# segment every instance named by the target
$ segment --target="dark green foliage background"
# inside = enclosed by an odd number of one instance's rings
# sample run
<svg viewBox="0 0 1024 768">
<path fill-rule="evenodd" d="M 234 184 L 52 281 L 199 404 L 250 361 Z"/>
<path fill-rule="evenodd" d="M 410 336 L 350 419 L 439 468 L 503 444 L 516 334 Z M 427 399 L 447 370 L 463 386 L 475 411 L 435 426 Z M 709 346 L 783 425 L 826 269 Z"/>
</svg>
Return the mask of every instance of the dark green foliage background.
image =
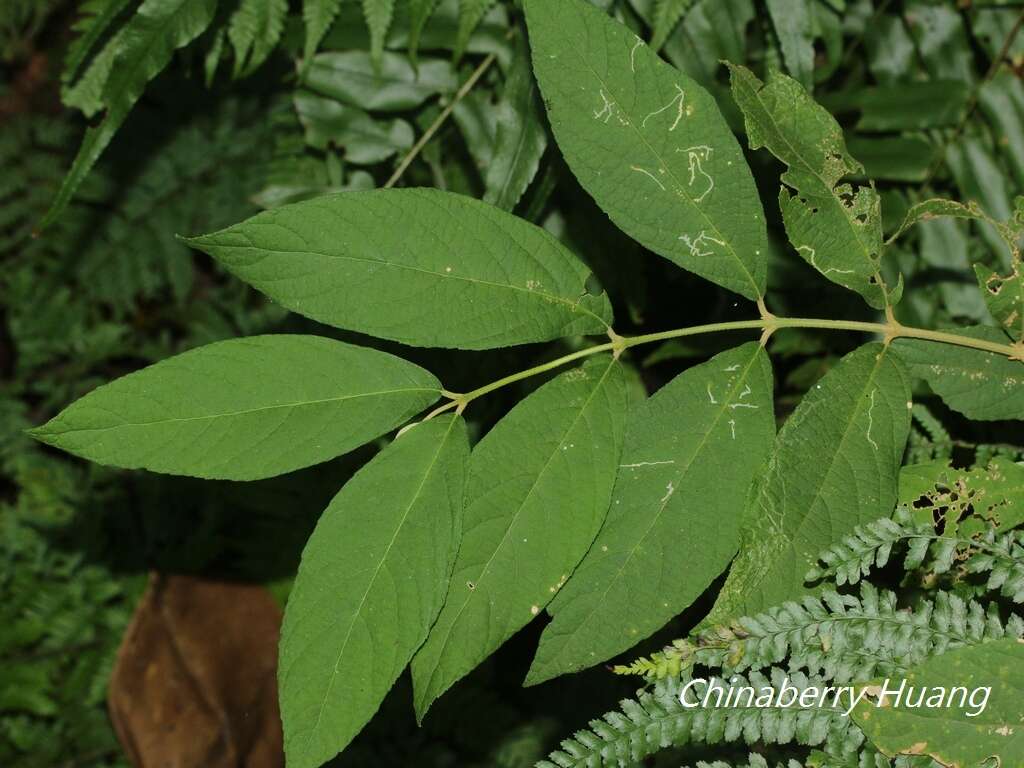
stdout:
<svg viewBox="0 0 1024 768">
<path fill-rule="evenodd" d="M 392 349 L 396 346 L 317 326 L 275 307 L 176 240 L 174 235 L 207 232 L 243 219 L 282 194 L 384 184 L 402 153 L 366 167 L 346 164 L 344 144 L 322 150 L 307 145 L 293 108 L 294 75 L 290 60 L 302 47 L 302 25 L 296 6 L 275 54 L 249 78 L 234 80 L 224 71 L 205 88 L 201 63 L 215 40 L 209 35 L 181 53 L 147 91 L 64 215 L 38 238 L 31 236 L 73 159 L 85 121 L 59 104 L 59 70 L 75 11 L 71 2 L 7 3 L 0 12 L 0 169 L 0 679 L 0 766 L 123 766 L 105 711 L 106 685 L 117 644 L 150 569 L 263 581 L 284 599 L 303 544 L 330 495 L 370 455 L 373 447 L 288 477 L 242 485 L 107 470 L 46 449 L 22 434 L 101 382 L 208 341 L 269 331 L 310 331 Z M 1024 188 L 1024 35 L 1016 35 L 1020 4 L 913 1 L 809 0 L 817 23 L 814 96 L 842 120 L 852 152 L 878 182 L 889 230 L 912 202 L 937 195 L 979 202 L 994 218 L 1008 219 L 1013 194 Z M 355 766 L 528 766 L 564 736 L 635 687 L 599 668 L 530 690 L 520 687 L 541 627 L 535 622 L 438 703 L 420 730 L 413 723 L 408 680 L 403 678 L 370 725 L 336 763 Z M 551 229 L 592 266 L 612 298 L 626 333 L 747 318 L 733 296 L 643 251 L 609 224 L 550 147 L 515 213 Z M 969 265 L 1000 266 L 1000 246 L 983 225 L 947 220 L 923 224 L 899 251 L 899 266 L 909 281 L 899 320 L 930 327 L 988 319 Z M 740 124 L 719 59 L 745 62 L 757 70 L 785 64 L 765 4 L 751 0 L 703 0 L 670 33 L 663 54 L 714 92 L 735 128 Z M 493 147 L 493 112 L 503 90 L 502 67 L 491 67 L 405 174 L 401 185 L 435 186 L 480 197 Z M 968 422 L 920 391 L 908 461 L 950 456 L 964 466 L 997 454 L 1020 458 L 1020 436 L 1008 424 Z M 860 299 L 822 280 L 785 248 L 781 225 L 774 221 L 770 292 L 777 311 L 796 316 L 868 317 Z M 772 338 L 780 412 L 786 413 L 826 370 L 860 339 L 790 330 Z M 402 355 L 445 375 L 445 385 L 456 392 L 571 351 L 570 341 L 472 354 L 402 349 Z M 737 339 L 717 337 L 666 344 L 632 360 L 649 390 Z M 320 47 L 326 50 L 369 49 L 369 37 L 355 3 L 347 3 Z M 514 2 L 498 4 L 477 33 L 492 48 L 511 53 L 507 30 L 522 35 Z M 473 405 L 470 427 L 480 433 L 539 381 L 533 379 Z M 654 2 L 598 2 L 648 38 Z M 774 199 L 779 170 L 764 153 L 750 156 L 765 200 Z M 421 134 L 444 105 L 432 99 L 398 115 Z M 645 653 L 692 626 L 686 615 L 638 650 Z M 463 82 L 483 56 L 472 47 L 456 69 Z M 924 87 L 932 98 L 919 103 L 906 98 Z M 450 58 L 451 44 L 429 53 Z"/>
</svg>

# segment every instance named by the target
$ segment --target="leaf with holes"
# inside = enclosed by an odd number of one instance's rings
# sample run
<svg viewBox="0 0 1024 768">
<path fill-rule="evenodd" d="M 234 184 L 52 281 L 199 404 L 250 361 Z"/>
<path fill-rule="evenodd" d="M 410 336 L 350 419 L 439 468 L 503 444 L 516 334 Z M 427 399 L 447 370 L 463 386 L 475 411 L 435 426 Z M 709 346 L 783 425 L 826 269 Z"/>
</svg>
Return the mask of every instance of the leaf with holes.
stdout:
<svg viewBox="0 0 1024 768">
<path fill-rule="evenodd" d="M 860 294 L 875 309 L 899 300 L 900 286 L 888 292 L 879 272 L 883 242 L 879 196 L 873 187 L 842 183 L 842 179 L 861 170 L 861 165 L 847 153 L 840 126 L 828 112 L 814 102 L 801 85 L 790 77 L 774 72 L 765 84 L 744 66 L 730 65 L 732 94 L 744 115 L 749 144 L 752 149 L 764 147 L 789 167 L 782 177 L 779 202 L 789 239 L 800 255 L 826 278 Z"/>
<path fill-rule="evenodd" d="M 1018 341 L 1024 340 L 1024 271 L 1019 256 L 1013 260 L 1011 274 L 1003 276 L 980 264 L 975 265 L 976 276 L 987 306 L 993 317 L 1010 336 Z"/>
<path fill-rule="evenodd" d="M 910 669 L 903 679 L 887 681 L 884 689 L 879 685 L 868 686 L 868 697 L 857 705 L 852 716 L 875 746 L 886 755 L 910 754 L 931 756 L 943 766 L 1024 765 L 1024 735 L 1021 724 L 1020 704 L 1024 697 L 1024 644 L 1018 639 L 1003 639 L 952 650 L 932 658 Z M 986 760 L 994 756 L 999 759 L 993 764 Z M 907 688 L 898 696 L 901 685 Z"/>
<path fill-rule="evenodd" d="M 663 62 L 640 38 L 583 0 L 546 1 L 528 0 L 526 6 L 535 73 L 543 93 L 557 143 L 575 176 L 618 226 L 641 244 L 681 266 L 752 300 L 763 297 L 768 249 L 764 216 L 753 180 L 741 150 L 712 97 L 687 75 Z"/>
</svg>

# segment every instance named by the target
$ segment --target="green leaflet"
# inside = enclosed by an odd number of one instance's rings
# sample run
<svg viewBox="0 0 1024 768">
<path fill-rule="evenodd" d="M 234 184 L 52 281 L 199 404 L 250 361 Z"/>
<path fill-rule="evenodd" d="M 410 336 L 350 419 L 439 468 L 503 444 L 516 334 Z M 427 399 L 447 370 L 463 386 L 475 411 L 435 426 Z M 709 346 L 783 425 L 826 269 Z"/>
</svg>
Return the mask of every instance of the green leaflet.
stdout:
<svg viewBox="0 0 1024 768">
<path fill-rule="evenodd" d="M 362 0 L 362 6 L 365 19 L 370 32 L 371 42 L 371 50 L 370 55 L 375 67 L 379 66 L 383 57 L 385 39 L 392 23 L 394 11 L 394 0 Z"/>
<path fill-rule="evenodd" d="M 402 54 L 385 53 L 375 67 L 369 55 L 360 51 L 320 53 L 311 60 L 303 83 L 312 90 L 367 111 L 404 111 L 417 107 L 430 97 L 439 93 L 453 92 L 459 86 L 451 63 L 438 59 L 422 60 L 416 70 Z"/>
<path fill-rule="evenodd" d="M 767 6 L 773 27 L 778 38 L 783 60 L 792 77 L 806 89 L 810 90 L 813 86 L 814 64 L 814 40 L 812 15 L 807 0 L 767 0 Z"/>
<path fill-rule="evenodd" d="M 1007 159 L 1011 170 L 1019 185 L 1024 181 L 1024 85 L 1011 68 L 1002 68 L 994 77 L 981 84 L 978 94 L 978 105 L 999 141 L 1003 156 Z"/>
<path fill-rule="evenodd" d="M 547 144 L 547 135 L 539 93 L 532 74 L 528 47 L 521 37 L 497 112 L 496 145 L 486 172 L 484 200 L 505 210 L 512 210 L 535 176 Z"/>
<path fill-rule="evenodd" d="M 307 63 L 311 60 L 323 38 L 326 34 L 338 13 L 341 6 L 342 0 L 303 0 L 303 8 L 302 13 L 306 28 L 306 32 L 303 57 Z"/>
<path fill-rule="evenodd" d="M 766 85 L 743 66 L 730 65 L 733 98 L 743 111 L 750 149 L 765 147 L 789 167 L 782 177 L 779 203 L 789 239 L 801 257 L 828 279 L 860 294 L 876 309 L 898 299 L 899 287 L 889 296 L 879 274 L 879 263 L 883 246 L 879 197 L 873 187 L 855 187 L 840 180 L 862 168 L 846 151 L 841 128 L 828 112 L 815 103 L 799 83 L 780 73 L 772 73 Z"/>
<path fill-rule="evenodd" d="M 1012 266 L 1013 272 L 1005 277 L 998 274 L 981 264 L 975 264 L 975 271 L 979 285 L 990 313 L 1008 334 L 1017 341 L 1024 339 L 1024 272 L 1019 254 L 1013 259 Z"/>
<path fill-rule="evenodd" d="M 61 83 L 68 84 L 74 81 L 81 67 L 96 45 L 108 31 L 114 22 L 133 0 L 86 0 L 80 4 L 79 12 L 80 17 L 71 28 L 78 34 L 69 45 L 64 59 Z"/>
<path fill-rule="evenodd" d="M 677 264 L 753 300 L 764 294 L 768 248 L 763 212 L 751 175 L 741 150 L 712 97 L 691 78 L 665 63 L 632 32 L 583 0 L 529 0 L 525 3 L 535 70 L 559 147 L 577 178 L 618 226 L 640 243 Z"/>
<path fill-rule="evenodd" d="M 1024 467 L 1004 458 L 996 457 L 985 466 L 968 470 L 951 468 L 945 459 L 905 466 L 900 470 L 898 503 L 907 505 L 916 521 L 933 525 L 941 518 L 943 535 L 970 537 L 983 533 L 992 525 L 1006 531 L 1024 523 Z"/>
<path fill-rule="evenodd" d="M 958 124 L 965 112 L 971 91 L 966 83 L 954 80 L 930 80 L 914 83 L 912 88 L 905 83 L 862 88 L 851 94 L 853 103 L 861 113 L 856 126 L 859 131 L 877 131 L 884 132 L 934 128 Z"/>
<path fill-rule="evenodd" d="M 457 61 L 465 51 L 471 35 L 486 13 L 495 2 L 495 0 L 459 0 L 459 22 L 454 52 L 454 57 Z"/>
<path fill-rule="evenodd" d="M 621 449 L 628 399 L 627 378 L 620 363 L 603 355 L 557 377 L 514 407 L 476 446 L 470 459 L 464 534 L 444 608 L 427 640 L 412 662 L 416 712 L 421 720 L 431 703 L 539 613 L 560 589 L 592 543 L 607 512 Z"/>
<path fill-rule="evenodd" d="M 306 144 L 319 149 L 337 147 L 343 150 L 344 161 L 356 164 L 371 164 L 383 161 L 397 153 L 407 151 L 413 144 L 415 138 L 412 127 L 404 119 L 376 120 L 364 111 L 329 98 L 322 97 L 305 90 L 299 90 L 295 92 L 294 101 L 297 115 L 305 131 Z"/>
<path fill-rule="evenodd" d="M 295 768 L 315 768 L 341 752 L 371 717 L 426 636 L 443 603 L 458 543 L 462 512 L 465 465 L 470 451 L 462 417 L 445 415 L 419 424 L 400 436 L 357 473 L 332 500 L 307 543 L 286 610 L 280 648 L 280 699 L 288 766 Z"/>
<path fill-rule="evenodd" d="M 986 214 L 982 217 L 986 223 L 979 225 L 979 233 L 988 244 L 993 255 L 1001 261 L 1006 258 L 1007 236 L 1006 230 L 999 224 L 1012 219 L 1014 212 L 1014 202 L 1011 194 L 1014 182 L 1004 173 L 1005 161 L 994 154 L 991 147 L 979 136 L 965 135 L 958 141 L 947 145 L 946 162 L 962 198 L 971 201 L 969 205 L 976 206 Z M 1017 238 L 1022 235 L 1018 231 Z"/>
<path fill-rule="evenodd" d="M 651 25 L 653 30 L 653 34 L 650 45 L 655 51 L 659 51 L 683 16 L 695 5 L 696 0 L 656 0 Z"/>
<path fill-rule="evenodd" d="M 408 49 L 409 57 L 413 63 L 417 63 L 420 40 L 423 30 L 435 10 L 438 0 L 409 0 L 408 4 L 409 12 L 409 26 Z"/>
<path fill-rule="evenodd" d="M 740 550 L 706 624 L 721 624 L 801 595 L 805 576 L 820 552 L 857 526 L 890 515 L 896 502 L 898 470 L 910 423 L 908 377 L 897 356 L 879 343 L 866 344 L 848 355 L 809 391 L 778 434 L 772 456 L 748 505 Z"/>
<path fill-rule="evenodd" d="M 1024 419 L 1024 362 L 985 351 L 952 346 L 936 342 L 914 339 L 901 339 L 896 341 L 896 350 L 915 377 L 925 380 L 946 405 L 972 419 L 983 420 Z M 984 326 L 958 327 L 956 333 L 1000 343 L 1008 343 L 1006 335 L 999 329 Z"/>
<path fill-rule="evenodd" d="M 876 181 L 912 181 L 921 182 L 926 179 L 936 154 L 934 145 L 920 136 L 869 136 L 856 134 L 846 137 L 847 146 L 851 153 L 863 163 L 865 175 Z"/>
<path fill-rule="evenodd" d="M 887 242 L 891 243 L 915 225 L 922 222 L 944 217 L 967 219 L 989 220 L 977 203 L 972 201 L 966 204 L 941 198 L 931 198 L 912 205 L 907 211 L 902 222 L 897 229 L 889 238 Z"/>
<path fill-rule="evenodd" d="M 150 80 L 166 67 L 176 49 L 183 47 L 200 35 L 212 21 L 216 7 L 216 0 L 145 0 L 131 19 L 119 32 L 116 54 L 111 63 L 109 74 L 102 89 L 102 102 L 107 111 L 100 125 L 88 129 L 74 162 L 50 208 L 40 223 L 40 229 L 46 228 L 61 214 L 88 173 L 111 140 Z"/>
<path fill-rule="evenodd" d="M 431 189 L 399 189 L 329 195 L 271 210 L 222 231 L 187 240 L 220 261 L 228 270 L 291 310 L 325 323 L 413 345 L 481 349 L 548 340 L 564 336 L 605 333 L 613 317 L 607 296 L 587 293 L 589 270 L 548 232 L 471 198 Z"/>
<path fill-rule="evenodd" d="M 635 645 L 692 603 L 727 566 L 736 551 L 748 487 L 768 455 L 775 433 L 771 363 L 758 343 L 750 342 L 685 371 L 632 412 L 607 520 L 591 550 L 548 608 L 555 620 L 546 627 L 526 683 L 533 684 L 596 664 Z"/>
<path fill-rule="evenodd" d="M 494 153 L 497 128 L 497 111 L 490 98 L 480 93 L 470 92 L 454 105 L 452 116 L 466 142 L 466 148 L 476 167 L 482 174 L 486 173 L 491 164 Z"/>
<path fill-rule="evenodd" d="M 316 336 L 268 335 L 217 342 L 180 354 L 93 390 L 31 433 L 36 439 L 101 464 L 218 479 L 248 480 L 274 476 L 339 456 L 399 425 L 439 398 L 440 384 L 426 371 L 393 355 Z"/>
<path fill-rule="evenodd" d="M 235 77 L 251 74 L 263 63 L 274 49 L 283 32 L 285 19 L 288 11 L 288 0 L 242 0 L 242 2 L 230 17 L 227 34 L 235 53 L 234 73 Z"/>
<path fill-rule="evenodd" d="M 125 27 L 114 30 L 106 44 L 91 60 L 80 77 L 71 84 L 63 84 L 61 91 L 61 99 L 65 106 L 78 109 L 90 119 L 104 109 L 104 92 L 121 45 Z"/>
<path fill-rule="evenodd" d="M 929 659 L 911 670 L 905 677 L 906 691 L 898 700 L 894 692 L 905 681 L 901 678 L 888 681 L 883 705 L 879 706 L 880 686 L 869 687 L 872 696 L 858 704 L 852 715 L 877 748 L 889 756 L 904 753 L 930 756 L 945 766 L 978 766 L 990 756 L 996 756 L 1002 766 L 1024 765 L 1024 733 L 1021 729 L 1021 703 L 1024 699 L 1024 645 L 1017 639 L 1004 639 L 953 650 Z M 908 702 L 916 703 L 924 688 L 923 706 L 907 706 Z M 966 688 L 964 700 L 957 688 Z M 935 689 L 946 694 L 940 698 Z M 990 690 L 975 692 L 980 687 Z M 978 711 L 984 699 L 983 711 Z"/>
</svg>

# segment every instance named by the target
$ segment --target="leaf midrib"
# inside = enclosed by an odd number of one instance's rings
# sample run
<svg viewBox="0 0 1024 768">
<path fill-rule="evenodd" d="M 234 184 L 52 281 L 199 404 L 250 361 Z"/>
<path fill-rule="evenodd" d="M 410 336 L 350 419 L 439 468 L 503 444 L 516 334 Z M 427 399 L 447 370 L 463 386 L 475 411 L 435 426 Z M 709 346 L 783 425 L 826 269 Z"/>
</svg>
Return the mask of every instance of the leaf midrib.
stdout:
<svg viewBox="0 0 1024 768">
<path fill-rule="evenodd" d="M 304 752 L 308 750 L 310 742 L 319 728 L 333 686 L 338 676 L 339 668 L 356 622 L 398 537 L 405 524 L 412 509 L 422 492 L 428 478 L 432 474 L 457 419 L 452 418 L 447 431 L 438 442 L 438 448 L 426 469 L 400 520 L 371 577 L 356 609 L 352 612 L 348 628 L 319 708 L 317 719 L 307 734 Z"/>
<path fill-rule="evenodd" d="M 63 435 L 86 432 L 100 432 L 135 427 L 153 426 L 174 423 L 183 423 L 215 419 L 239 417 L 255 413 L 270 412 L 280 409 L 287 409 L 341 402 L 367 397 L 377 397 L 395 394 L 426 392 L 440 395 L 440 390 L 435 388 L 409 388 L 405 389 L 382 390 L 335 397 L 278 404 L 229 412 L 225 412 L 191 417 L 170 418 L 145 421 L 133 421 L 111 426 L 67 429 L 59 431 L 42 431 L 46 427 L 40 428 L 39 435 Z"/>
<path fill-rule="evenodd" d="M 262 247 L 252 244 L 244 246 L 236 245 L 221 245 L 211 241 L 210 247 L 243 250 L 254 250 L 265 254 L 292 255 L 310 255 L 324 258 L 381 265 L 399 270 L 406 270 L 432 276 L 441 279 L 461 281 L 493 288 L 518 292 L 539 298 L 543 301 L 550 301 L 566 305 L 572 313 L 587 315 L 595 319 L 603 326 L 607 327 L 607 322 L 602 318 L 579 303 L 588 295 L 584 290 L 576 301 L 572 301 L 565 297 L 538 290 L 523 288 L 507 283 L 500 283 L 449 273 L 444 273 L 400 263 L 385 260 L 310 250 L 298 250 Z M 205 245 L 206 238 L 198 238 L 192 241 L 199 245 Z"/>
</svg>

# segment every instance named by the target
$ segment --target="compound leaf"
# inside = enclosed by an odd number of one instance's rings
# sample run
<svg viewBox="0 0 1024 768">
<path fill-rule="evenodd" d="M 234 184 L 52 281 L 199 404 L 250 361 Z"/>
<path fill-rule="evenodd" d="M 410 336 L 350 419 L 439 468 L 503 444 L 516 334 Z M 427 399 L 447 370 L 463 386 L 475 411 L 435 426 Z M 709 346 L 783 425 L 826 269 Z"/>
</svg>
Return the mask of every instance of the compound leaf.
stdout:
<svg viewBox="0 0 1024 768">
<path fill-rule="evenodd" d="M 754 300 L 763 296 L 768 252 L 764 217 L 757 191 L 741 150 L 711 95 L 686 75 L 661 60 L 638 36 L 583 0 L 529 0 L 525 3 L 535 70 L 558 145 L 578 180 L 619 227 L 647 248 L 716 283 Z"/>
<path fill-rule="evenodd" d="M 375 438 L 407 420 L 440 397 L 440 385 L 429 372 L 390 354 L 317 336 L 295 335 L 267 335 L 216 342 L 175 356 L 97 388 L 30 433 L 39 440 L 100 464 L 209 478 L 247 480 L 270 477 L 331 459 Z"/>
<path fill-rule="evenodd" d="M 752 342 L 723 353 L 679 375 L 631 414 L 608 518 L 591 550 L 548 608 L 555 620 L 546 627 L 526 683 L 533 684 L 596 664 L 633 646 L 691 604 L 726 567 L 736 552 L 748 488 L 769 454 L 775 433 L 771 363 L 759 343 Z"/>
<path fill-rule="evenodd" d="M 213 20 L 217 0 L 146 0 L 118 34 L 117 48 L 104 83 L 100 100 L 107 111 L 99 125 L 88 129 L 70 170 L 64 179 L 56 198 L 40 224 L 41 229 L 50 225 L 61 213 L 126 118 L 148 82 L 166 67 L 176 49 L 183 47 L 199 36 Z"/>
<path fill-rule="evenodd" d="M 889 296 L 878 272 L 883 243 L 879 196 L 873 187 L 840 183 L 841 179 L 862 169 L 846 150 L 841 128 L 832 116 L 815 103 L 798 81 L 774 71 L 765 84 L 743 66 L 730 65 L 732 94 L 743 113 L 751 150 L 764 147 L 789 167 L 782 177 L 779 203 L 789 239 L 799 254 L 826 278 L 862 295 L 873 308 L 881 308 L 898 298 L 898 289 Z"/>
<path fill-rule="evenodd" d="M 588 293 L 589 269 L 549 233 L 507 213 L 467 197 L 431 189 L 399 189 L 329 195 L 267 211 L 227 229 L 187 241 L 220 261 L 228 270 L 288 308 L 320 322 L 414 345 L 480 349 L 547 340 L 570 335 L 604 333 L 613 318 L 607 296 Z"/>
<path fill-rule="evenodd" d="M 465 465 L 470 451 L 462 417 L 443 415 L 414 426 L 383 450 L 348 482 L 326 508 L 306 546 L 286 610 L 280 649 L 280 697 L 288 766 L 316 768 L 343 749 L 370 718 L 426 636 L 443 603 L 458 542 L 462 513 Z"/>
<path fill-rule="evenodd" d="M 521 402 L 480 441 L 470 458 L 464 535 L 443 611 L 412 664 L 416 711 L 421 719 L 433 701 L 539 613 L 560 589 L 592 543 L 606 515 L 621 450 L 628 398 L 627 378 L 620 363 L 607 356 L 592 359 L 577 369 L 564 373 Z"/>
<path fill-rule="evenodd" d="M 991 352 L 918 339 L 901 339 L 896 342 L 896 349 L 914 376 L 927 382 L 934 392 L 940 396 L 946 405 L 972 419 L 983 420 L 1024 419 L 1024 362 Z M 1009 338 L 999 329 L 985 326 L 957 327 L 956 333 L 1001 344 L 1009 344 Z"/>
<path fill-rule="evenodd" d="M 910 424 L 910 383 L 899 358 L 880 343 L 869 343 L 849 354 L 810 390 L 779 433 L 770 459 L 748 507 L 739 552 L 707 623 L 718 624 L 792 599 L 803 591 L 804 577 L 820 552 L 854 528 L 890 514 L 896 502 L 899 467 Z"/>
<path fill-rule="evenodd" d="M 1024 646 L 1018 639 L 1002 639 L 955 649 L 931 658 L 908 671 L 904 678 L 886 681 L 885 689 L 877 685 L 867 687 L 871 696 L 858 704 L 852 715 L 875 746 L 886 755 L 909 754 L 930 756 L 943 766 L 979 766 L 995 755 L 998 765 L 1024 765 L 1024 737 L 1021 733 L 1020 703 L 1024 698 Z M 898 698 L 895 693 L 904 683 L 908 690 Z"/>
</svg>

